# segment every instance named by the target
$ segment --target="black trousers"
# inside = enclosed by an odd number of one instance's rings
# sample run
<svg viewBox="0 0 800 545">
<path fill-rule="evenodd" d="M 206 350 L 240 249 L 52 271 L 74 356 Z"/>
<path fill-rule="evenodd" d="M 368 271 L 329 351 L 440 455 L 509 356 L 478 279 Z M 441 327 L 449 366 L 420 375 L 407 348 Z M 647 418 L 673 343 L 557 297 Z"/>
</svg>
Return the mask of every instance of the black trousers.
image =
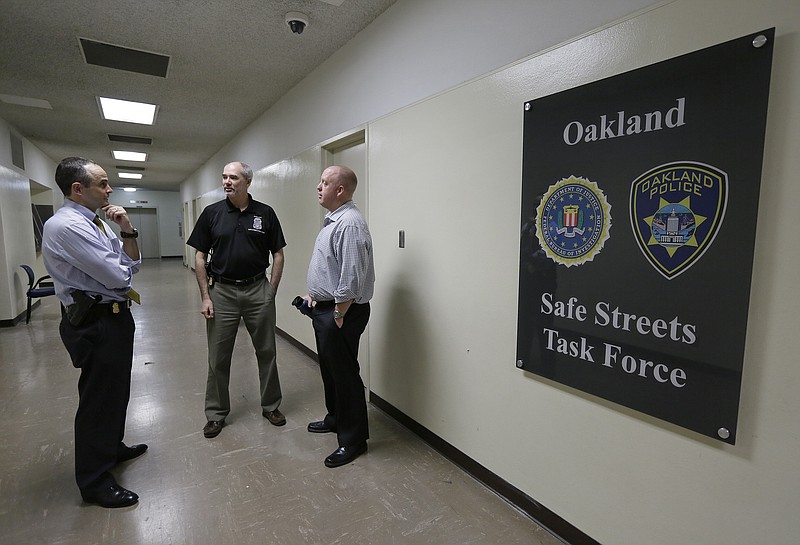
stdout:
<svg viewBox="0 0 800 545">
<path fill-rule="evenodd" d="M 135 326 L 130 310 L 123 307 L 119 314 L 105 313 L 89 318 L 85 324 L 75 327 L 63 315 L 59 330 L 61 337 L 74 366 L 82 370 L 78 384 L 79 402 L 75 420 L 75 467 L 76 481 L 81 491 L 85 492 L 108 486 L 116 482 L 109 470 L 116 465 L 124 436 L 127 408 L 129 402 Z"/>
<path fill-rule="evenodd" d="M 370 310 L 369 304 L 352 304 L 345 316 L 342 328 L 337 327 L 333 317 L 334 302 L 319 302 L 313 307 L 312 315 L 327 412 L 325 421 L 336 427 L 339 446 L 352 446 L 365 442 L 369 436 L 367 411 L 364 385 L 359 373 L 360 367 L 357 359 L 360 337 L 364 331 L 369 320 Z"/>
</svg>

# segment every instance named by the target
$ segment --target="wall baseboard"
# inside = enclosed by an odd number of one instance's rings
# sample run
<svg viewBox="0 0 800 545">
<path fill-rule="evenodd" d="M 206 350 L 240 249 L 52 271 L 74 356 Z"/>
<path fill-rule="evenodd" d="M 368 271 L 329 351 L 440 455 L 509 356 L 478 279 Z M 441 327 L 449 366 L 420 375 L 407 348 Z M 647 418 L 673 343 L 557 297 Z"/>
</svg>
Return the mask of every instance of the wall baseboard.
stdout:
<svg viewBox="0 0 800 545">
<path fill-rule="evenodd" d="M 369 402 L 408 429 L 441 454 L 467 473 L 552 534 L 567 545 L 601 545 L 601 544 L 520 490 L 486 468 L 414 420 L 370 390 Z M 317 357 L 316 353 L 279 328 L 276 328 L 279 335 L 299 350 L 316 361 Z"/>
<path fill-rule="evenodd" d="M 483 466 L 432 432 L 409 417 L 373 392 L 370 392 L 370 402 L 414 433 L 445 457 L 516 508 L 521 511 L 560 540 L 569 545 L 600 545 L 599 543 L 554 513 L 532 498 Z"/>
<path fill-rule="evenodd" d="M 318 362 L 316 353 L 290 335 L 284 331 L 277 327 L 276 328 L 276 333 L 299 350 L 312 359 L 316 362 Z"/>
<path fill-rule="evenodd" d="M 19 315 L 12 319 L 0 320 L 0 328 L 9 327 L 13 327 L 20 323 L 20 322 L 24 322 L 27 310 L 27 309 L 22 311 Z M 42 303 L 38 299 L 33 302 L 31 308 L 32 312 Z"/>
</svg>

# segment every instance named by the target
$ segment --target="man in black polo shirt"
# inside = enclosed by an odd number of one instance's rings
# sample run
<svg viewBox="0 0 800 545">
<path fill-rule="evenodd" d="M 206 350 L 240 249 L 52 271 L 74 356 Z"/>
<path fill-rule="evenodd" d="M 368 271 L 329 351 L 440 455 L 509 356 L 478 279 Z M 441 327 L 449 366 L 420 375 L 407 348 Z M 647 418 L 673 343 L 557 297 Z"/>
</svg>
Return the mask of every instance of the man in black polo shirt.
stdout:
<svg viewBox="0 0 800 545">
<path fill-rule="evenodd" d="M 262 414 L 275 426 L 285 425 L 286 419 L 278 409 L 282 398 L 276 359 L 275 327 L 276 323 L 275 297 L 283 271 L 285 241 L 279 220 L 270 206 L 252 199 L 248 192 L 253 176 L 252 168 L 242 162 L 233 162 L 224 167 L 222 179 L 226 199 L 210 205 L 203 210 L 186 244 L 196 249 L 195 270 L 201 296 L 201 313 L 206 319 L 209 363 L 205 405 L 207 423 L 203 429 L 204 437 L 211 438 L 219 434 L 230 411 L 229 381 L 232 354 L 239 323 L 242 318 L 254 345 L 259 371 Z M 266 279 L 265 272 L 270 262 L 270 253 L 273 261 L 270 279 Z M 212 257 L 209 272 L 205 269 L 210 250 Z"/>
</svg>

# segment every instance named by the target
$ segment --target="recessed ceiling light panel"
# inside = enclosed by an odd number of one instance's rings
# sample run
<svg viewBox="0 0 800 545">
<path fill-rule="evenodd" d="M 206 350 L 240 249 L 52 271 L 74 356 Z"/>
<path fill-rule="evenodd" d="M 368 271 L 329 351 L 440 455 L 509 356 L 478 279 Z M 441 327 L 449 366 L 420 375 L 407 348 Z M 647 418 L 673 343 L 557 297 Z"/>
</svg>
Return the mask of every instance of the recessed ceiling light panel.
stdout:
<svg viewBox="0 0 800 545">
<path fill-rule="evenodd" d="M 152 104 L 123 100 L 105 97 L 97 97 L 101 115 L 104 119 L 110 120 L 149 125 L 154 125 L 157 110 L 157 106 Z"/>
<path fill-rule="evenodd" d="M 143 175 L 140 173 L 118 172 L 118 177 L 122 179 L 142 179 Z"/>
<path fill-rule="evenodd" d="M 120 160 L 144 162 L 147 158 L 147 154 L 142 152 L 125 151 L 117 150 L 113 150 L 112 153 L 115 159 Z"/>
</svg>

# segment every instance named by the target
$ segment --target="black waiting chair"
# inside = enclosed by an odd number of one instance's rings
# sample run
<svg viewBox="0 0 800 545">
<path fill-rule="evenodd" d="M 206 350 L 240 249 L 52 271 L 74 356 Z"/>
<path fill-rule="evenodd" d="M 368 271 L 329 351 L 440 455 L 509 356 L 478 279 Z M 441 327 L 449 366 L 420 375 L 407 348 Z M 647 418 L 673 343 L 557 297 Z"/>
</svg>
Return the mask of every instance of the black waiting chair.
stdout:
<svg viewBox="0 0 800 545">
<path fill-rule="evenodd" d="M 30 322 L 31 313 L 32 299 L 45 297 L 55 295 L 55 289 L 53 286 L 45 287 L 40 287 L 41 282 L 51 278 L 48 274 L 36 280 L 34 273 L 31 267 L 27 265 L 20 265 L 20 267 L 24 269 L 28 277 L 26 325 Z"/>
</svg>

